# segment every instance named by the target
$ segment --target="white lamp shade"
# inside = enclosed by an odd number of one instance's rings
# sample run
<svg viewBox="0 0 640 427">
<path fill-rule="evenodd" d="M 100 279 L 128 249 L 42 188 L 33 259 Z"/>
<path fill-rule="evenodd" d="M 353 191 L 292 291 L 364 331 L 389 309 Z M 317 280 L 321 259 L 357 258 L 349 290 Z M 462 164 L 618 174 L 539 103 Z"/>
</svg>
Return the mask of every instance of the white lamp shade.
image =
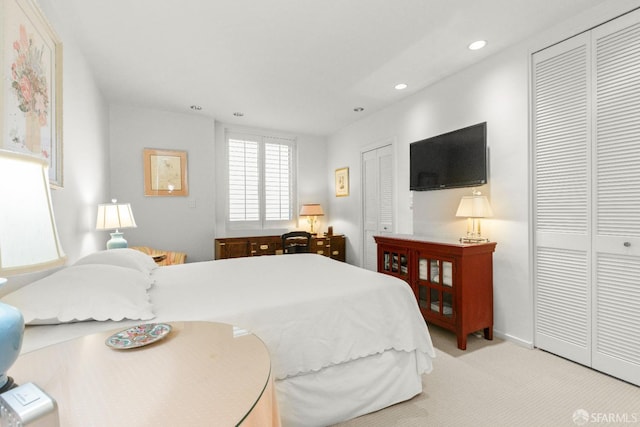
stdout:
<svg viewBox="0 0 640 427">
<path fill-rule="evenodd" d="M 101 230 L 114 230 L 126 228 L 133 228 L 137 227 L 132 212 L 130 204 L 127 203 L 123 204 L 112 203 L 110 204 L 100 204 L 98 208 L 96 225 L 96 229 Z"/>
<path fill-rule="evenodd" d="M 0 150 L 0 275 L 8 275 L 42 270 L 64 264 L 65 256 L 58 237 L 51 200 L 48 175 L 48 165 L 44 160 L 20 153 L 11 152 Z"/>
<path fill-rule="evenodd" d="M 493 215 L 492 209 L 486 196 L 476 195 L 471 196 L 463 196 L 458 207 L 456 214 L 457 217 L 476 218 L 492 217 Z"/>
<path fill-rule="evenodd" d="M 299 215 L 302 216 L 323 216 L 324 214 L 322 208 L 320 204 L 305 204 L 301 207 Z"/>
</svg>

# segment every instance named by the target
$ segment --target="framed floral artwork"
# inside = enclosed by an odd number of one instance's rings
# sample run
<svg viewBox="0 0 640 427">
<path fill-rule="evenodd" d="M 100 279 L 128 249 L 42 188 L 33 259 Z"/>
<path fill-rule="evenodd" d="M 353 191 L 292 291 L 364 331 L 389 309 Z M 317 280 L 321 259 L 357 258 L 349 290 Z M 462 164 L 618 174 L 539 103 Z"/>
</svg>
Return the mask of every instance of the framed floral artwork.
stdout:
<svg viewBox="0 0 640 427">
<path fill-rule="evenodd" d="M 349 171 L 348 166 L 344 168 L 336 169 L 335 174 L 335 193 L 336 197 L 343 197 L 349 195 Z"/>
<path fill-rule="evenodd" d="M 143 149 L 144 173 L 144 192 L 145 196 L 188 196 L 187 165 L 187 155 L 186 151 L 165 150 L 155 149 Z"/>
<path fill-rule="evenodd" d="M 45 159 L 49 164 L 49 173 L 50 183 L 53 188 L 61 188 L 63 184 L 62 115 L 62 44 L 35 2 L 31 0 L 0 0 L 0 14 L 2 22 L 0 33 L 0 75 L 2 79 L 0 86 L 0 149 L 26 153 Z"/>
</svg>

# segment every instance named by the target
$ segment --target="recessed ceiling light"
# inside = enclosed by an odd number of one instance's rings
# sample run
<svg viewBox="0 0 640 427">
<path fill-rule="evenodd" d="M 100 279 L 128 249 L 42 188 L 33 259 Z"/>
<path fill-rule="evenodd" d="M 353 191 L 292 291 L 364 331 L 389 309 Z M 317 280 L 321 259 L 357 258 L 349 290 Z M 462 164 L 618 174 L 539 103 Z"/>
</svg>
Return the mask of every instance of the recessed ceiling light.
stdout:
<svg viewBox="0 0 640 427">
<path fill-rule="evenodd" d="M 396 84 L 395 87 L 396 90 L 403 90 L 407 88 L 408 86 L 407 84 L 403 83 L 398 83 L 400 84 Z"/>
<path fill-rule="evenodd" d="M 202 110 L 202 107 L 198 105 L 191 105 L 190 108 L 191 109 L 195 111 L 199 111 Z"/>
<path fill-rule="evenodd" d="M 488 43 L 484 40 L 479 40 L 470 44 L 468 47 L 471 50 L 478 50 L 484 48 L 487 44 Z"/>
<path fill-rule="evenodd" d="M 352 110 L 355 112 L 361 112 L 365 109 L 362 107 L 356 107 Z"/>
<path fill-rule="evenodd" d="M 244 115 L 244 113 L 240 112 L 234 112 L 233 115 L 237 117 L 243 117 Z"/>
</svg>

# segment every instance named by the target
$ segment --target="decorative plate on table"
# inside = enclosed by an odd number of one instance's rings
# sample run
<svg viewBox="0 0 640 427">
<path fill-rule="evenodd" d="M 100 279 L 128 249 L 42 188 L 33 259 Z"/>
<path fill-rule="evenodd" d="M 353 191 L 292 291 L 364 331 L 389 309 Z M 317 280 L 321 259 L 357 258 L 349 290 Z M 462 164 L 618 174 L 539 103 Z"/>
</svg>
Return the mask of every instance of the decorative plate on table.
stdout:
<svg viewBox="0 0 640 427">
<path fill-rule="evenodd" d="M 110 336 L 104 343 L 108 346 L 117 349 L 128 349 L 135 348 L 147 345 L 157 341 L 165 337 L 170 332 L 172 328 L 169 324 L 161 323 L 149 323 L 140 325 L 121 331 Z"/>
</svg>

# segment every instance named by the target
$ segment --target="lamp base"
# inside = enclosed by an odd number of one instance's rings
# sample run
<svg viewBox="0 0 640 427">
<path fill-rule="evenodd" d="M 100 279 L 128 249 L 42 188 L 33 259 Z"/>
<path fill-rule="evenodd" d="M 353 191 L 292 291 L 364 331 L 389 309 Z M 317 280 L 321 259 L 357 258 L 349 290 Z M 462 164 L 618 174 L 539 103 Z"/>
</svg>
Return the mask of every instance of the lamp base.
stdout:
<svg viewBox="0 0 640 427">
<path fill-rule="evenodd" d="M 489 238 L 477 237 L 462 237 L 459 239 L 460 243 L 484 243 L 489 242 Z"/>
<path fill-rule="evenodd" d="M 14 388 L 18 386 L 17 385 L 14 381 L 12 377 L 8 376 L 7 379 L 6 383 L 1 387 L 0 388 L 0 394 L 1 394 Z"/>
<path fill-rule="evenodd" d="M 128 247 L 128 243 L 123 237 L 123 233 L 117 231 L 113 233 L 110 233 L 111 237 L 111 238 L 106 244 L 107 249 L 126 248 Z"/>
<path fill-rule="evenodd" d="M 0 386 L 4 392 L 12 387 L 13 381 L 6 373 L 18 357 L 21 349 L 24 329 L 24 320 L 20 311 L 16 308 L 7 304 L 0 303 Z"/>
</svg>

